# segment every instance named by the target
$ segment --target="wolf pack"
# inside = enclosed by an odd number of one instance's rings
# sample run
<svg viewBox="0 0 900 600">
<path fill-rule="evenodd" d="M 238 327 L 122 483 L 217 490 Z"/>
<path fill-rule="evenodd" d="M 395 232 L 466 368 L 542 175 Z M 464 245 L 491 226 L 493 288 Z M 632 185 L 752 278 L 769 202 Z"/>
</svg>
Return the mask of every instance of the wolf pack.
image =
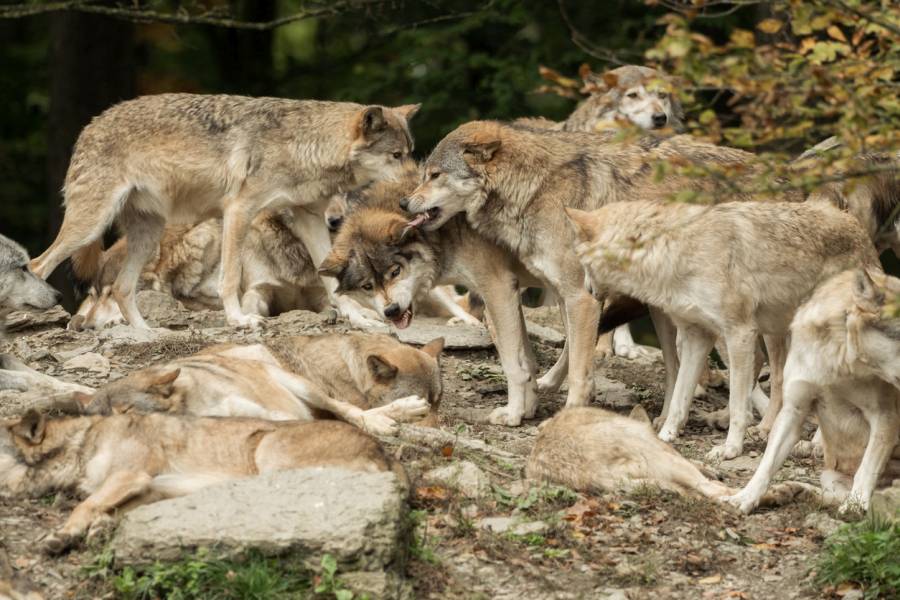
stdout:
<svg viewBox="0 0 900 600">
<path fill-rule="evenodd" d="M 884 273 L 878 255 L 889 249 L 900 257 L 900 154 L 859 154 L 843 178 L 830 178 L 808 192 L 786 185 L 756 186 L 766 169 L 754 154 L 679 133 L 684 117 L 670 78 L 653 68 L 625 65 L 589 82 L 592 92 L 563 123 L 537 118 L 466 122 L 448 133 L 421 163 L 415 160 L 411 121 L 419 105 L 392 106 L 219 95 L 161 94 L 121 102 L 92 119 L 75 144 L 64 186 L 64 219 L 54 243 L 33 261 L 14 241 L 0 237 L 0 305 L 3 311 L 52 308 L 60 297 L 44 280 L 66 259 L 89 291 L 68 327 L 97 330 L 115 322 L 148 329 L 135 298 L 140 289 L 168 292 L 191 309 L 220 308 L 231 326 L 257 328 L 270 316 L 293 309 L 335 310 L 355 328 L 406 328 L 421 314 L 488 328 L 507 384 L 507 403 L 489 413 L 490 424 L 513 427 L 535 417 L 540 394 L 567 386 L 565 407 L 542 424 L 526 468 L 527 477 L 593 493 L 651 484 L 680 493 L 715 498 L 746 513 L 808 493 L 842 511 L 865 510 L 876 488 L 900 476 L 900 319 L 895 312 L 900 280 Z M 84 497 L 61 528 L 42 540 L 46 551 L 59 554 L 79 543 L 107 514 L 232 479 L 305 466 L 334 466 L 357 471 L 393 471 L 405 482 L 403 467 L 377 441 L 407 423 L 436 427 L 440 423 L 442 338 L 416 348 L 382 332 L 273 337 L 257 344 L 222 344 L 135 371 L 96 390 L 54 379 L 10 355 L 0 355 L 0 389 L 50 389 L 44 405 L 0 422 L 0 494 L 13 497 L 69 490 Z M 753 479 L 742 490 L 731 489 L 669 445 L 682 433 L 715 348 L 728 369 L 727 436 L 705 457 L 710 464 L 739 457 L 750 434 L 768 439 Z M 613 353 L 630 359 L 646 352 L 632 340 L 628 322 L 650 314 L 665 364 L 665 403 L 653 420 L 640 408 L 627 417 L 594 406 L 594 363 Z M 524 320 L 522 293 L 538 287 L 542 302 L 559 306 L 566 343 L 551 369 L 541 375 Z M 822 453 L 820 484 L 772 481 L 796 445 L 806 442 Z M 822 161 L 841 142 L 829 139 L 786 167 Z M 103 235 L 116 224 L 122 237 L 106 250 Z M 819 428 L 811 442 L 800 439 L 809 420 Z M 768 366 L 769 393 L 759 389 L 760 371 Z M 692 165 L 698 175 L 659 164 Z M 710 202 L 678 202 L 686 193 Z"/>
</svg>

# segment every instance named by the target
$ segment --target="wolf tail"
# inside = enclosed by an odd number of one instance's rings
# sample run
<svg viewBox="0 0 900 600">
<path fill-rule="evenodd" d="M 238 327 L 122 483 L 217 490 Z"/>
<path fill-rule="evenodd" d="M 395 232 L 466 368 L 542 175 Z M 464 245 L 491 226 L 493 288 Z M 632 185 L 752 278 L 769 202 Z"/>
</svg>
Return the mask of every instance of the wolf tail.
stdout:
<svg viewBox="0 0 900 600">
<path fill-rule="evenodd" d="M 99 274 L 104 250 L 102 236 L 92 242 L 74 252 L 71 258 L 72 268 L 73 273 L 76 279 L 81 282 L 93 282 Z"/>
</svg>

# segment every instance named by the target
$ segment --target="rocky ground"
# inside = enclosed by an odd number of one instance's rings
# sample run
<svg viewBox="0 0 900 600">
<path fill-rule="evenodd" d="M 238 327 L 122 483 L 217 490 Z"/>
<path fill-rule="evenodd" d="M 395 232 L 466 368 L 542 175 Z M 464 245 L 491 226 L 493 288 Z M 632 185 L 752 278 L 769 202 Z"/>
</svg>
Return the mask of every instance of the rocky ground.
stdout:
<svg viewBox="0 0 900 600">
<path fill-rule="evenodd" d="M 452 330 L 425 322 L 403 334 L 410 339 L 444 333 L 453 338 L 443 360 L 444 394 L 441 413 L 443 435 L 412 434 L 384 441 L 405 465 L 412 481 L 406 532 L 386 560 L 408 582 L 407 595 L 417 598 L 723 598 L 821 598 L 825 593 L 812 582 L 822 539 L 839 525 L 832 514 L 805 503 L 743 517 L 713 502 L 689 499 L 647 488 L 632 493 L 585 496 L 562 488 L 528 485 L 521 470 L 541 421 L 563 406 L 564 392 L 543 395 L 537 418 L 516 429 L 485 424 L 486 414 L 505 401 L 505 383 L 494 351 L 487 349 L 483 332 L 460 327 Z M 138 367 L 191 353 L 214 342 L 241 341 L 346 328 L 332 316 L 295 311 L 268 321 L 260 332 L 238 331 L 225 327 L 221 312 L 190 313 L 165 298 L 144 293 L 142 310 L 152 324 L 165 325 L 169 331 L 146 334 L 121 325 L 98 333 L 69 331 L 51 315 L 45 323 L 14 333 L 5 349 L 45 374 L 96 387 Z M 107 569 L 90 568 L 109 547 L 95 544 L 58 558 L 47 558 L 38 551 L 40 538 L 60 525 L 77 500 L 63 494 L 32 500 L 0 500 L 0 537 L 17 578 L 29 580 L 47 598 L 115 597 Z M 630 360 L 598 359 L 596 404 L 625 414 L 639 402 L 654 416 L 661 409 L 663 368 L 659 359 Z M 696 409 L 677 447 L 686 457 L 700 459 L 725 434 L 709 429 Z M 763 450 L 762 442 L 750 442 L 746 456 L 716 466 L 724 482 L 737 488 L 748 480 Z M 817 460 L 791 458 L 778 477 L 817 483 Z M 534 341 L 542 369 L 549 368 L 558 354 L 559 335 L 541 329 Z M 35 399 L 33 395 L 0 391 L 0 417 L 18 415 Z M 552 329 L 561 328 L 554 310 L 538 309 L 527 312 L 530 321 Z M 720 389 L 695 403 L 695 408 L 710 410 L 724 406 L 726 390 Z"/>
</svg>

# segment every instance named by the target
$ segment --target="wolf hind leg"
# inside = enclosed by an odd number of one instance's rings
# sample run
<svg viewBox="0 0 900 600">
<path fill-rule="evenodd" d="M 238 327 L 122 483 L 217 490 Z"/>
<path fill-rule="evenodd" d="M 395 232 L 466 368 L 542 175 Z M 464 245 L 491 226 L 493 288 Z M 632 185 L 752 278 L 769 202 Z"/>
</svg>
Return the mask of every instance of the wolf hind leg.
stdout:
<svg viewBox="0 0 900 600">
<path fill-rule="evenodd" d="M 593 369 L 594 350 L 596 345 L 601 306 L 595 298 L 584 289 L 579 288 L 578 293 L 565 299 L 566 312 L 568 321 L 567 340 L 571 340 L 568 375 L 569 388 L 565 407 L 585 406 L 591 402 L 594 388 Z"/>
<path fill-rule="evenodd" d="M 132 205 L 123 210 L 121 219 L 123 228 L 128 240 L 128 250 L 123 266 L 114 283 L 112 293 L 121 312 L 131 326 L 143 329 L 149 329 L 138 309 L 136 302 L 136 291 L 141 272 L 157 251 L 165 226 L 165 218 L 160 214 L 141 210 Z"/>
<path fill-rule="evenodd" d="M 690 407 L 693 399 L 693 394 L 702 372 L 707 363 L 707 357 L 715 341 L 715 336 L 700 328 L 689 324 L 682 324 L 678 328 L 682 338 L 682 354 L 673 391 L 669 409 L 658 437 L 667 443 L 675 440 L 688 419 Z"/>
<path fill-rule="evenodd" d="M 557 298 L 557 303 L 564 329 L 567 333 L 562 350 L 556 362 L 551 369 L 537 380 L 537 391 L 556 392 L 565 380 L 568 372 L 569 366 L 570 339 L 568 333 L 568 318 L 566 312 L 565 304 L 561 298 Z"/>
<path fill-rule="evenodd" d="M 752 414 L 751 395 L 755 381 L 755 367 L 758 332 L 753 326 L 740 326 L 724 331 L 729 361 L 729 412 L 730 422 L 725 444 L 714 447 L 707 455 L 707 459 L 712 461 L 727 460 L 737 457 L 742 453 L 745 434 Z"/>
</svg>

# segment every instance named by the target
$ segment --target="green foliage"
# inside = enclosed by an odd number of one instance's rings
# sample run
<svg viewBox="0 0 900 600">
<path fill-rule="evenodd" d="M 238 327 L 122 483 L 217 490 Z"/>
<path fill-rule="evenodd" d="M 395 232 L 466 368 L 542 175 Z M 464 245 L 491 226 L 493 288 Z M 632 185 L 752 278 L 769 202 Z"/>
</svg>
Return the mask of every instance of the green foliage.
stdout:
<svg viewBox="0 0 900 600">
<path fill-rule="evenodd" d="M 826 540 L 817 569 L 817 579 L 820 584 L 835 586 L 848 583 L 856 584 L 861 587 L 867 599 L 896 597 L 900 592 L 900 522 L 884 522 L 871 517 L 859 522 L 845 525 Z"/>
</svg>

